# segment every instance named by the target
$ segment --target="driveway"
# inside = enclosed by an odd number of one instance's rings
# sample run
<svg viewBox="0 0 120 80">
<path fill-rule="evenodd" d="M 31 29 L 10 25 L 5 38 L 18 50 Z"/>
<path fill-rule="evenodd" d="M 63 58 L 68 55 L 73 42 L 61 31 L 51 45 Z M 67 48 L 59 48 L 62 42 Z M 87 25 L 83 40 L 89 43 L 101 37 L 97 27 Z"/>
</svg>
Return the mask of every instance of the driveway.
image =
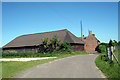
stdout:
<svg viewBox="0 0 120 80">
<path fill-rule="evenodd" d="M 13 78 L 104 78 L 101 76 L 103 76 L 101 72 L 97 69 L 95 64 L 94 62 L 95 58 L 99 55 L 95 55 L 91 54 L 93 55 L 81 55 L 69 57 L 58 60 L 57 60 L 47 63 L 39 65 L 27 70 L 22 72 Z"/>
</svg>

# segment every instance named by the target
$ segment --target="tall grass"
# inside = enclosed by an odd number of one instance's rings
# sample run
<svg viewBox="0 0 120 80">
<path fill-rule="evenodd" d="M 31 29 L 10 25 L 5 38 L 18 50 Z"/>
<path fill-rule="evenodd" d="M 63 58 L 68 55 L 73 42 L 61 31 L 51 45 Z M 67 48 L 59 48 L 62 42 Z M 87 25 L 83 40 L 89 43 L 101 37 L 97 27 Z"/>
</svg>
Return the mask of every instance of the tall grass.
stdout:
<svg viewBox="0 0 120 80">
<path fill-rule="evenodd" d="M 114 80 L 120 80 L 120 74 L 119 76 L 120 72 L 119 69 L 120 71 L 120 65 L 116 63 L 115 63 L 107 58 L 106 56 L 102 55 L 101 55 L 96 58 L 95 62 L 97 66 L 105 75 L 106 76 L 109 78 L 113 79 Z"/>
</svg>

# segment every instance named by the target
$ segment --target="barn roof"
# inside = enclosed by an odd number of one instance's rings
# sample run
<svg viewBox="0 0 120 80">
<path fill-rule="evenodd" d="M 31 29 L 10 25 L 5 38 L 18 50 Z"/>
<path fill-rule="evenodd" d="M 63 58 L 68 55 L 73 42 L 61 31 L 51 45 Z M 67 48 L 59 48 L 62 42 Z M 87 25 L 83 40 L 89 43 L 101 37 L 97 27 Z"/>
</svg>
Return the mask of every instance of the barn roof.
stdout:
<svg viewBox="0 0 120 80">
<path fill-rule="evenodd" d="M 13 40 L 4 46 L 3 47 L 3 48 L 18 47 L 30 46 L 34 46 L 42 43 L 41 39 L 42 39 L 46 37 L 49 39 L 49 40 L 55 36 L 57 36 L 59 41 L 63 42 L 64 41 L 68 41 L 69 43 L 73 43 L 84 44 L 84 42 L 83 42 L 78 38 L 66 29 L 62 30 L 54 31 L 50 32 L 38 33 L 32 34 L 24 35 L 17 37 Z"/>
</svg>

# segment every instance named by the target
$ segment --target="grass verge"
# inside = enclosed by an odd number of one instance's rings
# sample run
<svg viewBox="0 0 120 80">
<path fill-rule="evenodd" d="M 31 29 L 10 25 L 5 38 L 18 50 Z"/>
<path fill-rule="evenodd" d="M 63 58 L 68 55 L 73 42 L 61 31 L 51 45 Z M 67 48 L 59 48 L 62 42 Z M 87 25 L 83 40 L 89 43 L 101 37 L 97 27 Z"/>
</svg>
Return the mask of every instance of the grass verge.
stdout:
<svg viewBox="0 0 120 80">
<path fill-rule="evenodd" d="M 119 72 L 120 68 L 120 64 L 119 66 L 118 64 L 113 62 L 114 61 L 111 61 L 106 57 L 104 55 L 100 55 L 96 58 L 95 62 L 97 67 L 103 72 L 106 77 L 114 80 L 120 80 L 120 74 L 119 76 L 120 72 L 120 70 Z"/>
<path fill-rule="evenodd" d="M 9 61 L 3 61 L 2 64 L 2 78 L 10 78 L 25 70 L 37 65 L 46 63 L 54 60 L 59 59 L 66 57 L 77 55 L 83 54 L 87 54 L 88 53 L 84 52 L 76 51 L 78 52 L 73 52 L 70 54 L 66 53 L 68 54 L 64 53 L 55 54 L 52 56 L 58 57 L 53 59 L 38 60 L 34 61 L 23 62 L 19 62 L 13 61 L 15 62 Z"/>
</svg>

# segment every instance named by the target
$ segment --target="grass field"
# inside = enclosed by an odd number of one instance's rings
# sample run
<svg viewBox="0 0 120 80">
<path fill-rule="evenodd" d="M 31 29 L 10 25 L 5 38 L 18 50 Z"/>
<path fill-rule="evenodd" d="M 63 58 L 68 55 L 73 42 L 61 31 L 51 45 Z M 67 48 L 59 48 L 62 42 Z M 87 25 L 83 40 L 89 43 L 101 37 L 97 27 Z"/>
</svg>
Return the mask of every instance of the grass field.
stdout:
<svg viewBox="0 0 120 80">
<path fill-rule="evenodd" d="M 3 62 L 2 63 L 2 78 L 9 78 L 14 76 L 20 72 L 24 70 L 32 67 L 36 65 L 41 64 L 54 60 L 55 59 L 47 59 L 45 60 L 32 61 L 24 62 L 16 62 L 18 61 L 14 62 L 11 61 L 7 62 L 9 61 Z"/>
<path fill-rule="evenodd" d="M 118 45 L 115 50 L 114 54 L 120 63 L 120 48 L 119 50 Z M 115 62 L 116 62 L 115 58 L 114 61 Z"/>
<path fill-rule="evenodd" d="M 118 64 L 113 62 L 113 64 L 109 59 L 107 62 L 105 57 L 103 57 L 101 60 L 101 56 L 102 56 L 104 55 L 101 55 L 97 57 L 95 61 L 95 62 L 97 66 L 104 74 L 107 78 L 110 78 L 114 80 L 120 80 L 120 75 L 119 75 L 120 73 L 119 69 L 120 71 L 120 65 L 118 65 Z"/>
<path fill-rule="evenodd" d="M 16 75 L 22 71 L 23 71 L 37 65 L 45 63 L 58 59 L 70 56 L 78 55 L 83 54 L 88 54 L 85 52 L 76 51 L 78 52 L 73 52 L 70 54 L 66 54 L 64 53 L 60 54 L 56 54 L 56 57 L 58 58 L 51 59 L 39 60 L 35 61 L 21 62 L 11 62 L 9 61 L 7 62 L 8 61 L 4 62 L 6 61 L 2 62 L 2 78 L 10 78 Z"/>
</svg>

